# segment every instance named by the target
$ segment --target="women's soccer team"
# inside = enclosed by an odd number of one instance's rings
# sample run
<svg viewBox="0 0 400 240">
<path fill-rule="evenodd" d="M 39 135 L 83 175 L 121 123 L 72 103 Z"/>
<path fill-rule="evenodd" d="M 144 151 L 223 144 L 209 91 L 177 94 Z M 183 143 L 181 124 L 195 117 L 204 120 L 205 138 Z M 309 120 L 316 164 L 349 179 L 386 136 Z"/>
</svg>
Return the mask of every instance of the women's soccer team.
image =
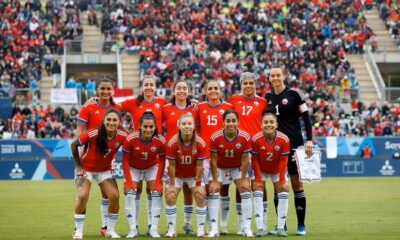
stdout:
<svg viewBox="0 0 400 240">
<path fill-rule="evenodd" d="M 176 201 L 181 190 L 184 196 L 184 218 L 183 229 L 186 234 L 194 234 L 198 237 L 216 237 L 220 234 L 228 234 L 227 227 L 229 212 L 229 186 L 233 182 L 236 188 L 236 206 L 238 218 L 238 233 L 246 237 L 261 237 L 269 233 L 279 236 L 287 236 L 286 223 L 289 187 L 287 181 L 287 165 L 292 151 L 289 137 L 278 129 L 277 107 L 268 105 L 266 99 L 256 95 L 256 77 L 253 73 L 245 72 L 240 75 L 241 93 L 233 96 L 226 102 L 221 99 L 221 91 L 218 81 L 211 80 L 206 83 L 204 89 L 206 101 L 198 104 L 189 100 L 189 87 L 187 81 L 177 80 L 173 87 L 173 95 L 171 101 L 156 96 L 156 80 L 154 76 L 144 76 L 142 83 L 142 91 L 140 95 L 117 104 L 113 100 L 113 83 L 108 79 L 102 79 L 97 86 L 97 98 L 87 102 L 81 109 L 78 118 L 78 139 L 72 142 L 71 147 L 75 163 L 75 179 L 77 196 L 75 207 L 75 229 L 72 235 L 73 239 L 82 239 L 86 208 L 92 179 L 95 179 L 101 190 L 102 196 L 100 203 L 102 222 L 101 234 L 110 238 L 120 238 L 115 229 L 119 208 L 119 193 L 116 180 L 113 175 L 113 163 L 117 151 L 122 148 L 122 165 L 124 176 L 125 213 L 130 229 L 127 238 L 139 237 L 138 218 L 140 195 L 142 188 L 142 182 L 146 180 L 148 235 L 154 238 L 159 238 L 158 225 L 162 212 L 162 196 L 165 196 L 165 212 L 168 226 L 164 237 L 176 237 L 177 213 Z M 266 199 L 265 182 L 270 177 L 278 200 L 275 205 L 278 218 L 276 228 L 268 233 L 266 215 L 268 204 Z M 134 128 L 127 130 L 120 126 L 122 112 L 130 113 Z M 194 211 L 196 215 L 196 231 L 192 230 L 191 220 Z M 251 222 L 254 215 L 257 231 L 253 234 Z M 282 74 L 280 81 L 284 81 L 283 69 L 277 68 Z M 304 235 L 306 231 L 297 231 L 297 235 Z M 197 206 L 193 212 L 193 198 Z M 304 230 L 304 218 L 301 226 Z"/>
</svg>

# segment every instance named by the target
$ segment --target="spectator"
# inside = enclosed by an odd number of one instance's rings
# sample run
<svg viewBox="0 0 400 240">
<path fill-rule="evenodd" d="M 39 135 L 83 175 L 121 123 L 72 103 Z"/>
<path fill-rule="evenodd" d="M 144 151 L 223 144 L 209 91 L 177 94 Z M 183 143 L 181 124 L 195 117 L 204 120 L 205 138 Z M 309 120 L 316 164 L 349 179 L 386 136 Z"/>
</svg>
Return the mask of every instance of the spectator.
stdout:
<svg viewBox="0 0 400 240">
<path fill-rule="evenodd" d="M 76 88 L 76 81 L 72 75 L 71 75 L 68 80 L 66 84 L 66 88 Z"/>
<path fill-rule="evenodd" d="M 57 60 L 56 59 L 53 63 L 53 65 L 51 71 L 53 79 L 53 87 L 57 87 L 60 82 L 61 78 L 61 67 Z"/>
<path fill-rule="evenodd" d="M 386 122 L 385 125 L 385 127 L 383 129 L 383 136 L 392 136 L 393 134 L 392 127 L 391 129 L 391 124 L 390 122 Z"/>
<path fill-rule="evenodd" d="M 372 152 L 371 148 L 369 147 L 368 143 L 366 143 L 362 150 L 361 157 L 364 158 L 372 158 L 373 155 Z"/>
<path fill-rule="evenodd" d="M 400 159 L 400 152 L 399 145 L 395 145 L 393 150 L 392 153 L 392 158 L 396 159 Z"/>
</svg>

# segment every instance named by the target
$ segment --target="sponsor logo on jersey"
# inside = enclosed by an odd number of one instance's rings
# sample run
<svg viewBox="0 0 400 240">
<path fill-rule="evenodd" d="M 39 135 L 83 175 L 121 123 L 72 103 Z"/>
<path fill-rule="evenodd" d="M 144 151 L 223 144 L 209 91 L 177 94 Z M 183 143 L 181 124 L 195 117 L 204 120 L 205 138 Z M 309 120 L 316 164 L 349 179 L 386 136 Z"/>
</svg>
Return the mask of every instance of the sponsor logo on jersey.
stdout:
<svg viewBox="0 0 400 240">
<path fill-rule="evenodd" d="M 392 165 L 391 166 L 389 160 L 386 160 L 384 165 L 382 167 L 380 171 L 380 173 L 384 176 L 393 176 L 395 172 L 395 171 Z"/>
<path fill-rule="evenodd" d="M 236 149 L 237 147 L 239 149 L 241 146 L 240 142 L 239 144 L 238 142 L 236 145 Z"/>
<path fill-rule="evenodd" d="M 140 148 L 139 147 L 135 147 L 134 150 L 140 150 Z"/>
<path fill-rule="evenodd" d="M 224 145 L 222 144 L 219 145 L 220 148 L 224 148 Z"/>
<path fill-rule="evenodd" d="M 95 114 L 99 114 L 100 113 L 97 109 L 95 112 Z"/>
<path fill-rule="evenodd" d="M 288 104 L 288 99 L 284 98 L 282 101 L 283 106 L 284 105 Z"/>
<path fill-rule="evenodd" d="M 203 113 L 207 113 L 207 110 L 204 110 Z"/>
<path fill-rule="evenodd" d="M 22 179 L 25 175 L 25 174 L 21 168 L 20 167 L 18 163 L 15 163 L 14 168 L 10 171 L 9 175 L 11 178 L 12 179 Z"/>
<path fill-rule="evenodd" d="M 156 147 L 152 146 L 154 147 L 151 147 L 151 151 L 154 152 L 156 151 Z"/>
<path fill-rule="evenodd" d="M 274 149 L 275 151 L 279 151 L 280 149 L 280 145 L 279 147 L 278 145 L 274 147 Z"/>
<path fill-rule="evenodd" d="M 263 146 L 259 149 L 263 150 L 267 149 Z"/>
</svg>

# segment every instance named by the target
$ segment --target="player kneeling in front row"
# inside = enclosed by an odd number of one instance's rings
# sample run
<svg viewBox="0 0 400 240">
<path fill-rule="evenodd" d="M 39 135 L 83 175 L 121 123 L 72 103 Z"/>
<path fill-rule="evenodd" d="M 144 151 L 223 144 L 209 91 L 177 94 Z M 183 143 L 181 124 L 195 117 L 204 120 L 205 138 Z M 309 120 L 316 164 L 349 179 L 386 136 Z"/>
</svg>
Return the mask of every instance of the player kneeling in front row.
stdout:
<svg viewBox="0 0 400 240">
<path fill-rule="evenodd" d="M 194 197 L 197 207 L 196 211 L 197 225 L 197 237 L 204 237 L 204 227 L 206 215 L 205 190 L 203 182 L 202 184 L 203 161 L 206 157 L 206 152 L 205 143 L 203 139 L 195 133 L 195 125 L 193 116 L 189 114 L 182 114 L 178 121 L 179 132 L 169 141 L 167 149 L 167 158 L 169 162 L 169 184 L 165 190 L 166 204 L 166 213 L 168 225 L 168 230 L 165 237 L 171 238 L 176 236 L 176 201 L 179 193 L 186 181 Z"/>
<path fill-rule="evenodd" d="M 285 238 L 287 234 L 284 228 L 287 216 L 288 208 L 288 199 L 289 185 L 288 187 L 286 176 L 288 157 L 290 150 L 290 143 L 288 137 L 284 134 L 276 130 L 277 126 L 277 120 L 275 115 L 271 113 L 265 113 L 262 118 L 262 124 L 261 122 L 262 131 L 254 135 L 252 141 L 252 165 L 255 177 L 255 180 L 253 185 L 254 195 L 254 212 L 257 229 L 256 235 L 258 238 L 267 234 L 266 223 L 264 226 L 263 217 L 259 217 L 263 215 L 263 186 L 268 177 L 270 177 L 277 192 L 279 202 L 277 212 L 278 212 L 277 235 Z"/>
<path fill-rule="evenodd" d="M 243 218 L 244 226 L 243 235 L 246 237 L 253 237 L 251 226 L 252 206 L 250 190 L 250 183 L 247 174 L 249 155 L 251 148 L 250 137 L 248 133 L 238 129 L 238 115 L 236 111 L 232 110 L 227 110 L 223 115 L 223 119 L 224 129 L 218 131 L 212 135 L 210 145 L 212 182 L 209 184 L 211 196 L 209 201 L 214 201 L 208 205 L 213 206 L 209 210 L 210 219 L 216 219 L 215 226 L 212 225 L 212 230 L 209 235 L 211 237 L 215 237 L 214 232 L 217 231 L 219 205 L 218 200 L 221 184 L 226 181 L 225 177 L 230 176 L 239 190 L 242 202 Z"/>
<path fill-rule="evenodd" d="M 119 204 L 119 194 L 117 184 L 112 172 L 112 168 L 111 164 L 114 155 L 123 144 L 126 138 L 126 133 L 117 129 L 121 121 L 120 113 L 114 109 L 110 109 L 104 115 L 101 126 L 97 129 L 88 131 L 80 135 L 77 140 L 71 143 L 71 149 L 75 162 L 75 179 L 77 190 L 77 195 L 75 207 L 75 230 L 73 234 L 73 239 L 83 239 L 83 226 L 86 210 L 86 206 L 89 196 L 91 184 L 91 180 L 95 179 L 100 188 L 106 195 L 109 201 L 107 220 L 107 228 L 106 237 L 113 238 L 121 238 L 115 231 L 115 223 L 118 218 Z M 84 150 L 81 157 L 79 155 L 78 146 L 84 146 Z"/>
<path fill-rule="evenodd" d="M 165 140 L 163 136 L 158 135 L 155 117 L 152 112 L 146 112 L 141 116 L 139 131 L 134 132 L 129 135 L 123 147 L 123 157 L 122 161 L 124 176 L 124 191 L 126 196 L 125 203 L 126 216 L 128 220 L 130 231 L 127 238 L 131 238 L 138 237 L 138 232 L 136 218 L 136 213 L 137 211 L 135 201 L 137 192 L 136 191 L 137 183 L 145 179 L 150 188 L 153 188 L 154 180 L 155 180 L 158 168 L 158 156 L 160 161 L 165 161 Z M 158 233 L 157 228 L 161 213 L 161 196 L 153 194 L 154 198 L 152 202 L 152 218 L 151 227 L 149 233 L 151 237 L 157 238 L 161 237 Z"/>
</svg>

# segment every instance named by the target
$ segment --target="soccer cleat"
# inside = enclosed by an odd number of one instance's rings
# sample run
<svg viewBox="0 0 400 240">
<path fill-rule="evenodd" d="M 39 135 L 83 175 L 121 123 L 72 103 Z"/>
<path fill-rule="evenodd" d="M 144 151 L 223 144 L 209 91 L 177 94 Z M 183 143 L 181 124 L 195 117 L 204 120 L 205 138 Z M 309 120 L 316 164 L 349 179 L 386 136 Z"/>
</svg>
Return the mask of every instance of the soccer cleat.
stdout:
<svg viewBox="0 0 400 240">
<path fill-rule="evenodd" d="M 177 236 L 176 232 L 174 232 L 176 231 L 172 229 L 168 229 L 167 233 L 163 236 L 166 238 L 172 238 Z"/>
<path fill-rule="evenodd" d="M 220 229 L 220 234 L 223 235 L 227 235 L 228 233 L 227 226 L 221 226 Z"/>
<path fill-rule="evenodd" d="M 204 227 L 203 226 L 199 226 L 197 229 L 197 235 L 195 235 L 199 238 L 204 238 L 205 236 Z"/>
<path fill-rule="evenodd" d="M 305 227 L 302 225 L 298 225 L 297 229 L 297 233 L 296 234 L 300 236 L 302 236 L 306 235 Z"/>
<path fill-rule="evenodd" d="M 269 235 L 277 235 L 277 225 L 275 225 L 274 229 L 268 232 Z M 286 233 L 288 232 L 286 224 L 285 223 L 284 230 Z"/>
<path fill-rule="evenodd" d="M 218 230 L 214 229 L 215 230 L 211 230 L 208 234 L 207 237 L 210 238 L 219 237 L 219 233 Z"/>
<path fill-rule="evenodd" d="M 193 229 L 191 225 L 187 223 L 188 224 L 184 224 L 183 227 L 184 232 L 188 235 L 193 235 L 194 233 Z"/>
<path fill-rule="evenodd" d="M 253 233 L 250 228 L 245 228 L 243 231 L 243 236 L 246 237 L 254 237 Z"/>
<path fill-rule="evenodd" d="M 126 237 L 127 238 L 134 238 L 139 236 L 138 231 L 136 228 L 135 229 L 131 229 L 130 231 Z"/>
<path fill-rule="evenodd" d="M 81 233 L 77 233 L 75 230 L 72 234 L 72 239 L 76 240 L 81 239 L 83 239 L 83 234 Z"/>
<path fill-rule="evenodd" d="M 262 229 L 258 229 L 255 234 L 255 237 L 262 237 L 268 234 L 268 232 L 266 230 Z"/>
<path fill-rule="evenodd" d="M 120 234 L 119 236 L 115 231 L 107 231 L 106 236 L 108 238 L 113 238 L 113 239 L 117 238 L 121 238 Z"/>
<path fill-rule="evenodd" d="M 287 237 L 288 235 L 288 233 L 284 230 L 285 229 L 279 228 L 277 230 L 277 236 L 280 237 Z"/>
<path fill-rule="evenodd" d="M 149 234 L 150 237 L 155 238 L 160 238 L 161 237 L 158 232 L 157 229 L 150 229 Z"/>
<path fill-rule="evenodd" d="M 101 234 L 102 236 L 106 236 L 107 228 L 107 226 L 103 227 L 101 229 Z"/>
</svg>

